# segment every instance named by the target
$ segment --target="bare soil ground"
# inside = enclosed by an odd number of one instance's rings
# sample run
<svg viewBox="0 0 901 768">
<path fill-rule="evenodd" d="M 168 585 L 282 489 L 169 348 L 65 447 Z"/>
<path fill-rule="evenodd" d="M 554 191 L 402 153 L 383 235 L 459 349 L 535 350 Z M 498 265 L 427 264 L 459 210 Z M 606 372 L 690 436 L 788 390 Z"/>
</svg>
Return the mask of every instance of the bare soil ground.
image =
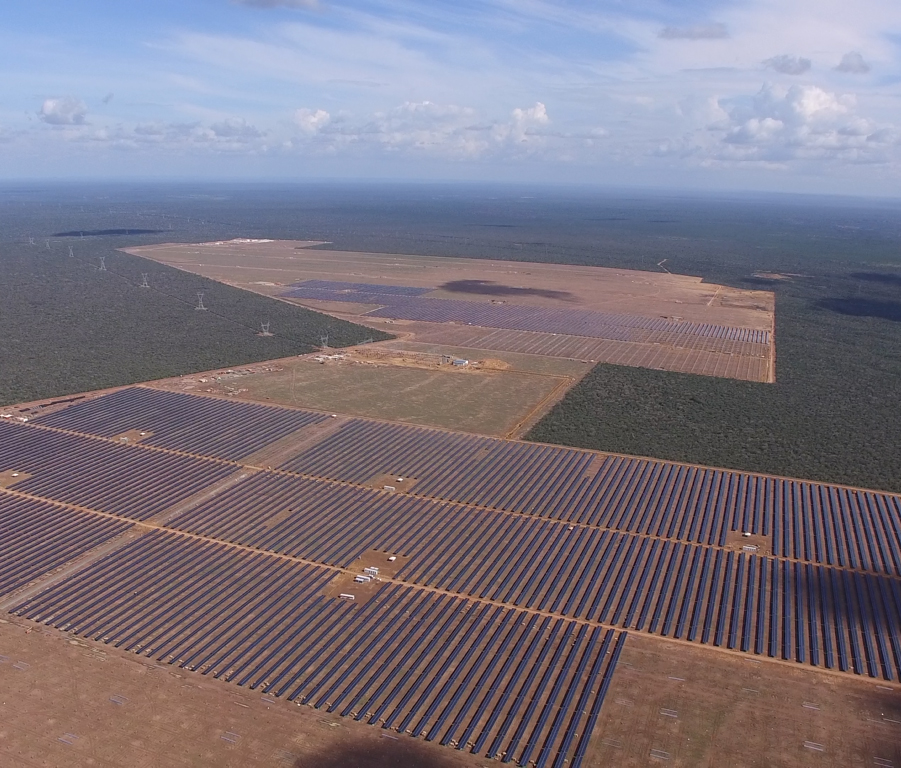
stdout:
<svg viewBox="0 0 901 768">
<path fill-rule="evenodd" d="M 868 679 L 819 673 L 787 664 L 768 663 L 630 634 L 606 699 L 592 742 L 596 757 L 590 765 L 699 767 L 764 768 L 807 766 L 838 768 L 901 765 L 901 689 L 896 685 L 884 685 Z"/>
<path fill-rule="evenodd" d="M 428 352 L 370 345 L 352 350 L 341 350 L 332 355 L 310 355 L 155 382 L 154 386 L 177 391 L 225 395 L 240 399 L 445 428 L 493 436 L 518 436 L 530 427 L 588 370 L 588 366 L 563 365 L 560 373 L 540 371 L 541 365 L 523 366 L 520 370 L 500 359 L 473 359 L 467 367 L 440 364 L 442 354 L 454 356 L 454 352 L 433 346 Z"/>
<path fill-rule="evenodd" d="M 503 301 L 529 305 L 589 309 L 657 317 L 680 317 L 686 320 L 765 330 L 771 330 L 774 301 L 772 292 L 743 290 L 702 282 L 701 278 L 673 274 L 566 265 L 316 250 L 310 248 L 313 243 L 299 241 L 231 242 L 211 244 L 166 244 L 137 247 L 128 252 L 269 295 L 277 295 L 284 285 L 307 279 L 320 279 L 436 288 L 432 296 L 477 301 Z"/>
<path fill-rule="evenodd" d="M 0 764 L 5 768 L 174 768 L 178 766 L 253 768 L 459 768 L 489 765 L 489 760 L 417 740 L 401 737 L 353 720 L 262 696 L 258 693 L 165 666 L 156 666 L 149 660 L 105 646 L 76 639 L 64 633 L 19 620 L 12 622 L 0 622 Z"/>
</svg>

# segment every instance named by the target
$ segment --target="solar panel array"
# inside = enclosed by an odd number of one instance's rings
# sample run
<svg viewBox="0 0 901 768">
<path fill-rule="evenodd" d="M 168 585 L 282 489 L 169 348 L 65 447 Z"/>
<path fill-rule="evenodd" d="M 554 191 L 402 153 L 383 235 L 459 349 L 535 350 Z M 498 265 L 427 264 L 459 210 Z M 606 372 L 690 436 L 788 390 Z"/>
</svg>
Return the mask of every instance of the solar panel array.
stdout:
<svg viewBox="0 0 901 768">
<path fill-rule="evenodd" d="M 664 331 L 632 330 L 626 340 L 608 338 L 604 339 L 556 333 L 485 328 L 466 325 L 440 325 L 436 326 L 417 326 L 415 331 L 416 341 L 484 349 L 491 349 L 557 357 L 598 360 L 606 359 L 617 346 L 624 344 L 636 354 L 635 345 L 640 344 L 704 353 L 719 353 L 725 355 L 768 359 L 770 352 L 768 343 L 741 341 L 675 333 Z M 666 354 L 669 349 L 660 349 L 659 354 Z"/>
<path fill-rule="evenodd" d="M 462 505 L 290 477 L 258 475 L 171 522 L 179 529 L 306 559 L 348 566 L 367 548 L 400 553 L 412 558 L 396 578 L 445 591 L 559 615 L 780 658 L 893 679 L 901 677 L 901 655 L 881 653 L 888 647 L 901 649 L 893 629 L 901 620 L 901 597 L 896 580 L 690 543 L 574 526 L 564 521 L 485 511 Z M 875 655 L 869 637 L 888 644 Z"/>
<path fill-rule="evenodd" d="M 35 422 L 45 426 L 108 437 L 135 430 L 152 433 L 143 442 L 149 445 L 231 460 L 238 460 L 301 428 L 323 422 L 328 417 L 313 412 L 285 409 L 250 403 L 221 401 L 182 394 L 135 387 L 121 390 L 102 397 L 83 401 L 60 411 L 36 418 Z"/>
<path fill-rule="evenodd" d="M 815 483 L 617 456 L 600 457 L 581 450 L 512 442 L 408 426 L 353 419 L 327 438 L 284 463 L 283 469 L 316 477 L 363 483 L 382 473 L 415 479 L 413 490 L 417 495 L 632 532 L 722 546 L 731 532 L 745 531 L 773 538 L 773 555 L 901 576 L 901 501 L 897 496 Z"/>
<path fill-rule="evenodd" d="M 3 421 L 0 425 L 0 471 L 10 469 L 30 473 L 31 477 L 15 484 L 15 490 L 54 501 L 81 506 L 138 520 L 146 520 L 182 501 L 204 488 L 217 482 L 235 471 L 235 467 L 191 457 L 146 450 L 133 446 L 122 446 L 98 439 L 51 431 Z"/>
<path fill-rule="evenodd" d="M 406 298 L 401 301 L 393 301 L 386 307 L 368 312 L 367 316 L 420 321 L 437 323 L 456 322 L 492 328 L 559 333 L 571 335 L 625 340 L 643 340 L 642 330 L 701 336 L 734 341 L 769 343 L 769 332 L 702 323 L 678 322 L 629 315 L 605 313 L 588 310 L 544 308 L 510 304 L 498 305 L 479 302 L 421 298 Z"/>
<path fill-rule="evenodd" d="M 383 305 L 367 313 L 367 316 L 437 323 L 458 323 L 491 328 L 553 333 L 627 341 L 649 341 L 653 343 L 671 343 L 679 337 L 694 336 L 737 342 L 770 344 L 770 333 L 766 331 L 701 323 L 668 321 L 664 319 L 578 309 L 550 308 L 511 304 L 498 304 L 449 299 L 423 298 L 421 294 L 430 290 L 397 286 L 383 286 L 315 280 L 298 284 L 281 295 L 294 298 Z M 664 336 L 652 339 L 648 332 L 655 332 Z"/>
<path fill-rule="evenodd" d="M 324 568 L 293 563 L 259 553 L 236 552 L 221 544 L 184 540 L 170 533 L 154 532 L 101 560 L 81 575 L 15 607 L 15 613 L 165 662 L 325 710 L 477 753 L 545 766 L 580 765 L 626 635 L 596 627 L 392 584 L 364 607 L 322 596 L 322 590 L 333 573 Z"/>
<path fill-rule="evenodd" d="M 304 412 L 267 407 L 264 418 L 249 420 L 238 443 L 216 428 L 235 414 L 232 402 L 171 393 L 125 390 L 26 424 L 0 423 L 0 472 L 16 469 L 24 474 L 0 498 L 0 594 L 18 587 L 128 529 L 131 521 L 169 514 L 106 556 L 16 607 L 23 616 L 206 674 L 487 756 L 549 766 L 577 766 L 582 759 L 627 630 L 888 680 L 901 680 L 901 498 L 889 494 L 355 419 L 317 435 L 277 471 L 242 469 L 215 455 L 268 445 L 280 434 L 269 412 L 306 424 Z M 404 565 L 366 601 L 348 602 L 328 595 L 327 586 L 343 567 L 351 575 L 362 553 L 374 550 L 402 555 Z M 194 430 L 218 436 L 191 445 L 211 453 L 208 458 L 109 440 L 140 417 L 157 415 L 156 434 L 179 449 L 178 416 L 182 407 Z M 91 508 L 121 516 L 117 521 L 90 512 Z M 194 496 L 229 478 L 215 493 Z M 392 474 L 393 492 L 381 487 Z"/>
<path fill-rule="evenodd" d="M 0 595 L 10 593 L 131 528 L 129 523 L 71 510 L 48 503 L 9 495 L 0 495 Z"/>
</svg>

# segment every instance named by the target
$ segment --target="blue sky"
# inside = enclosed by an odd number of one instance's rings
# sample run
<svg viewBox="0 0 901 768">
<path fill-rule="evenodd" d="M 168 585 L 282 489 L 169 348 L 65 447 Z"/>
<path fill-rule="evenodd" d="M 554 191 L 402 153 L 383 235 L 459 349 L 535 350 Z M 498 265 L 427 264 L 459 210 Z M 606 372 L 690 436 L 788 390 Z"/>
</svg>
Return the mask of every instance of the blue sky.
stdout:
<svg viewBox="0 0 901 768">
<path fill-rule="evenodd" d="M 402 0 L 192 0 L 125 3 L 108 0 L 33 0 L 5 8 L 0 37 L 0 155 L 5 178 L 91 177 L 456 179 L 853 193 L 897 196 L 901 187 L 901 4 L 894 0 L 791 0 L 696 1 L 476 0 L 413 2 Z"/>
</svg>

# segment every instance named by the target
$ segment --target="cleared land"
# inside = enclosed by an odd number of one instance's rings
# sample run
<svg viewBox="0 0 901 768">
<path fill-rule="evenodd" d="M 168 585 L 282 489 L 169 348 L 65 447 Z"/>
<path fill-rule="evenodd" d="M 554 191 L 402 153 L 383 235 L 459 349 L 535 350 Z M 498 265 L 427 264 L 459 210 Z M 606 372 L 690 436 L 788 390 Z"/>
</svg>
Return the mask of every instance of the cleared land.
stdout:
<svg viewBox="0 0 901 768">
<path fill-rule="evenodd" d="M 258 365 L 226 369 L 156 382 L 154 386 L 170 390 L 231 396 L 238 399 L 294 406 L 496 436 L 520 436 L 542 417 L 589 368 L 587 364 L 522 355 L 502 355 L 470 360 L 467 366 L 453 366 L 446 358 L 466 358 L 478 351 L 436 346 L 414 349 L 415 345 L 391 345 L 375 344 L 344 351 L 282 359 Z"/>
<path fill-rule="evenodd" d="M 350 252 L 310 249 L 320 243 L 299 241 L 231 242 L 204 244 L 166 244 L 134 247 L 125 251 L 259 292 L 277 296 L 283 286 L 309 279 L 410 286 L 433 289 L 429 296 L 490 303 L 500 300 L 528 306 L 578 308 L 655 317 L 680 317 L 691 322 L 711 323 L 764 330 L 772 329 L 773 295 L 770 291 L 736 289 L 702 282 L 700 278 L 682 275 L 567 265 Z"/>
<path fill-rule="evenodd" d="M 766 382 L 774 382 L 773 294 L 708 284 L 690 276 L 588 267 L 312 250 L 315 243 L 288 241 L 148 245 L 128 252 L 270 296 L 278 297 L 380 329 L 401 330 L 417 341 L 449 344 L 481 350 L 511 351 Z M 764 343 L 729 341 L 732 335 L 757 332 L 771 334 Z M 626 330 L 634 321 L 655 319 L 663 330 Z M 714 337 L 710 328 L 731 329 L 730 336 Z M 304 287 L 289 292 L 287 288 L 304 280 Z M 614 325 L 604 327 L 600 313 L 604 314 Z M 443 322 L 427 323 L 433 313 Z"/>
<path fill-rule="evenodd" d="M 871 766 L 878 768 L 901 765 L 901 698 L 898 686 L 816 674 L 804 669 L 755 662 L 735 656 L 711 654 L 676 643 L 659 642 L 630 633 L 593 738 L 597 765 L 633 767 L 650 765 L 761 768 L 796 766 L 826 767 Z"/>
</svg>

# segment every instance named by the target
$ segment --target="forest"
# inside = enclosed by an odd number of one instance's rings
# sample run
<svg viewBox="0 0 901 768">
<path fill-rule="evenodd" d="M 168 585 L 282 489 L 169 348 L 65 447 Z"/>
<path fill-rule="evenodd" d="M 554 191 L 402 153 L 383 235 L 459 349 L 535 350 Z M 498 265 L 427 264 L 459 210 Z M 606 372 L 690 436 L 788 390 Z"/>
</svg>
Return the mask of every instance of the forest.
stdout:
<svg viewBox="0 0 901 768">
<path fill-rule="evenodd" d="M 389 338 L 386 334 L 207 279 L 116 250 L 110 242 L 84 244 L 79 240 L 5 244 L 0 252 L 0 331 L 0 405 L 22 402 L 311 352 L 321 345 L 321 336 L 327 335 L 330 348 Z M 271 336 L 261 336 L 262 323 L 268 323 Z M 70 242 L 79 248 L 77 255 L 67 255 Z M 199 291 L 206 309 L 197 311 Z M 150 288 L 140 287 L 146 274 Z"/>
</svg>

